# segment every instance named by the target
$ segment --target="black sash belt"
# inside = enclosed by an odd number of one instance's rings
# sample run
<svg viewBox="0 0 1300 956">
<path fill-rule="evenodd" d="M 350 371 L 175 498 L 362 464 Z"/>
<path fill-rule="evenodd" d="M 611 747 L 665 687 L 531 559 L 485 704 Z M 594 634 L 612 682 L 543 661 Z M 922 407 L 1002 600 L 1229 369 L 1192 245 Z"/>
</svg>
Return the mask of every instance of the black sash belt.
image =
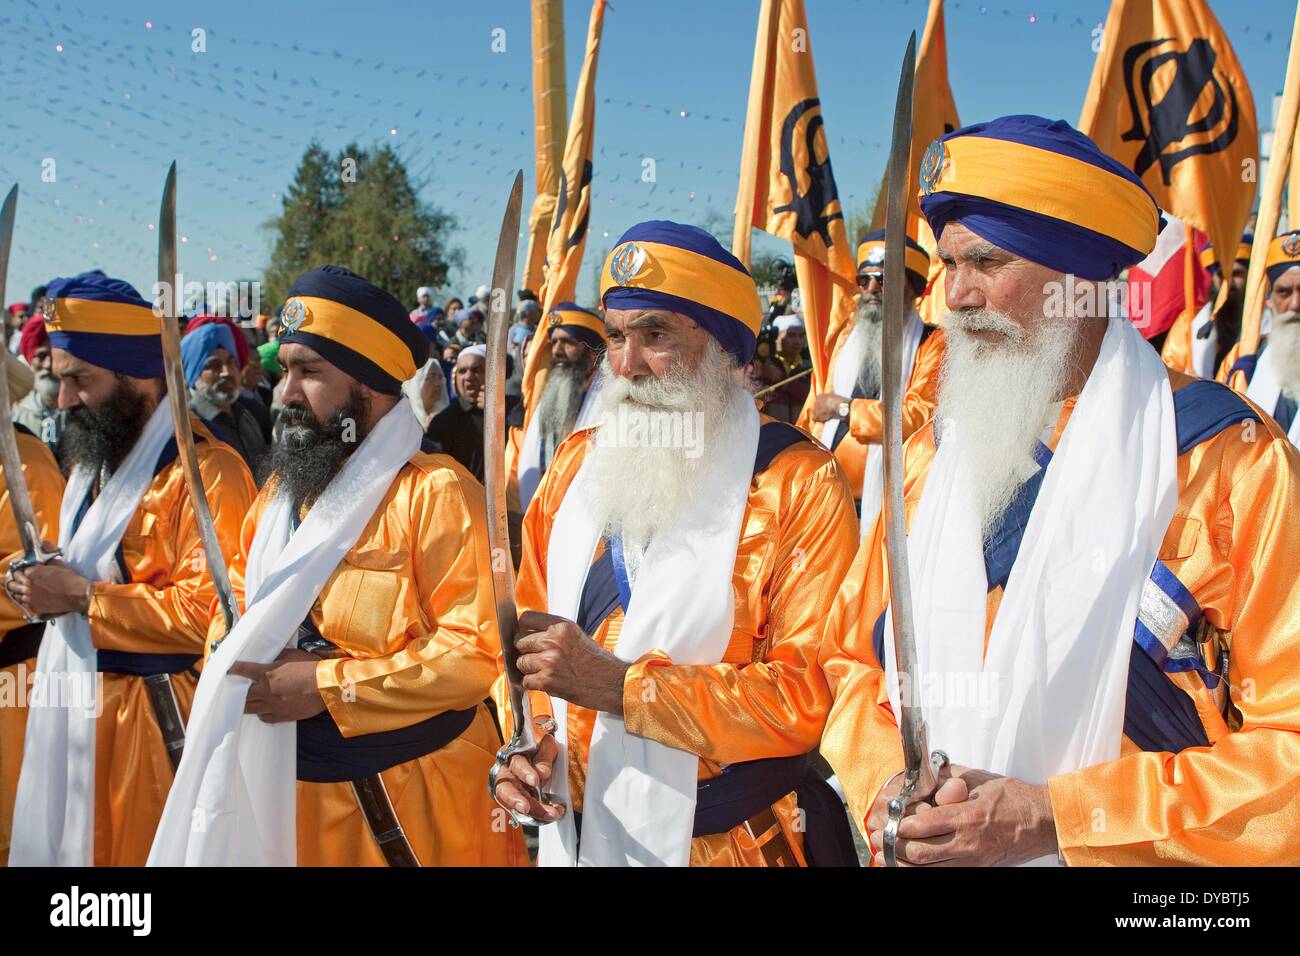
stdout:
<svg viewBox="0 0 1300 956">
<path fill-rule="evenodd" d="M 297 723 L 297 780 L 316 783 L 345 782 L 359 780 L 443 748 L 466 731 L 473 721 L 477 706 L 465 710 L 444 712 L 408 727 L 390 731 L 344 738 L 328 710 Z"/>
<path fill-rule="evenodd" d="M 8 667 L 37 656 L 46 625 L 44 621 L 21 626 L 8 632 L 0 642 L 0 667 Z"/>
<path fill-rule="evenodd" d="M 183 654 L 162 654 L 99 650 L 97 657 L 97 671 L 107 673 L 146 677 L 161 674 L 175 674 L 187 672 L 197 675 L 193 668 L 201 659 L 201 655 Z"/>
</svg>

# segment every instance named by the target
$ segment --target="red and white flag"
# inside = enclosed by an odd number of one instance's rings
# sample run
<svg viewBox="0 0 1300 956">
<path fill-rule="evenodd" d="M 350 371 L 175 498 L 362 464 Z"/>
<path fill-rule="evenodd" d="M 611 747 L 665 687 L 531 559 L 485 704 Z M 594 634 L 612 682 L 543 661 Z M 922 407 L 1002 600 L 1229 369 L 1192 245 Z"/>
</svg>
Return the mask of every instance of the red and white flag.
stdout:
<svg viewBox="0 0 1300 956">
<path fill-rule="evenodd" d="M 1209 290 L 1209 276 L 1200 263 L 1199 250 L 1205 241 L 1204 235 L 1189 227 L 1180 219 L 1165 212 L 1167 223 L 1160 233 L 1153 251 L 1140 263 L 1130 269 L 1128 274 L 1127 307 L 1129 318 L 1145 338 L 1150 339 L 1170 329 L 1185 309 L 1189 291 L 1193 300 L 1192 315 L 1207 301 Z"/>
</svg>

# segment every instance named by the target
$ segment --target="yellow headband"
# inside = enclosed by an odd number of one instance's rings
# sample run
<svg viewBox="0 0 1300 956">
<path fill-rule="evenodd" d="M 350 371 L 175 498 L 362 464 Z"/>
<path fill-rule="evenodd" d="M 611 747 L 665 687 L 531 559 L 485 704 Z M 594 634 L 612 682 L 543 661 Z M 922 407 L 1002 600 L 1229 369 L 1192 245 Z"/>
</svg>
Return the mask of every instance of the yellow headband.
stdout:
<svg viewBox="0 0 1300 956">
<path fill-rule="evenodd" d="M 597 333 L 602 340 L 607 340 L 607 335 L 605 323 L 600 317 L 581 310 L 554 309 L 549 313 L 547 322 L 548 330 L 563 325 L 569 325 L 581 327 Z"/>
<path fill-rule="evenodd" d="M 331 340 L 364 357 L 401 382 L 411 378 L 417 371 L 409 348 L 400 338 L 381 323 L 367 315 L 334 300 L 309 296 L 294 296 L 287 301 L 281 316 L 282 326 L 281 338 L 299 331 Z"/>
<path fill-rule="evenodd" d="M 683 299 L 735 319 L 756 335 L 761 325 L 762 311 L 753 278 L 722 262 L 677 246 L 640 240 L 634 240 L 617 246 L 606 259 L 601 275 L 600 292 L 602 303 L 607 292 L 615 288 L 633 288 L 657 292 Z"/>
<path fill-rule="evenodd" d="M 923 185 L 922 195 L 943 192 L 979 197 L 1079 225 L 1138 250 L 1150 250 L 1153 237 L 1159 232 L 1159 210 L 1142 187 L 1095 165 L 1070 156 L 1026 144 L 980 136 L 961 136 L 942 141 L 944 153 L 937 176 Z"/>
<path fill-rule="evenodd" d="M 1201 249 L 1200 258 L 1202 266 L 1207 269 L 1219 264 L 1217 252 L 1212 245 L 1208 245 Z M 1244 243 L 1239 243 L 1234 262 L 1246 263 L 1250 260 L 1251 245 Z"/>
<path fill-rule="evenodd" d="M 1275 237 L 1269 246 L 1265 265 L 1266 271 L 1282 264 L 1300 265 L 1300 230 Z"/>
<path fill-rule="evenodd" d="M 883 268 L 884 258 L 885 242 L 881 240 L 871 240 L 860 244 L 857 251 L 856 261 L 859 272 L 866 265 L 879 266 Z M 917 249 L 909 245 L 905 245 L 905 268 L 920 276 L 924 280 L 929 277 L 930 258 L 923 250 Z M 877 248 L 879 249 L 878 258 L 872 255 Z"/>
<path fill-rule="evenodd" d="M 86 333 L 132 336 L 159 336 L 161 332 L 160 320 L 150 308 L 127 303 L 75 298 L 58 298 L 53 301 L 53 314 L 46 312 L 44 321 L 47 332 Z"/>
</svg>

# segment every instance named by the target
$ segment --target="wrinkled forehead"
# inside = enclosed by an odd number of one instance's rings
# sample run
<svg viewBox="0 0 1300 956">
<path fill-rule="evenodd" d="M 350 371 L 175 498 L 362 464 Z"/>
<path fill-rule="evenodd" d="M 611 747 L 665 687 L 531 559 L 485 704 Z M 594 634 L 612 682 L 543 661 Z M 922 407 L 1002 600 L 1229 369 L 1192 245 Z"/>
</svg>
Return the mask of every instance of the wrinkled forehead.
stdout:
<svg viewBox="0 0 1300 956">
<path fill-rule="evenodd" d="M 632 331 L 651 329 L 658 329 L 666 331 L 684 331 L 698 327 L 696 321 L 688 315 L 663 309 L 610 309 L 604 311 L 607 331 L 625 333 Z"/>
</svg>

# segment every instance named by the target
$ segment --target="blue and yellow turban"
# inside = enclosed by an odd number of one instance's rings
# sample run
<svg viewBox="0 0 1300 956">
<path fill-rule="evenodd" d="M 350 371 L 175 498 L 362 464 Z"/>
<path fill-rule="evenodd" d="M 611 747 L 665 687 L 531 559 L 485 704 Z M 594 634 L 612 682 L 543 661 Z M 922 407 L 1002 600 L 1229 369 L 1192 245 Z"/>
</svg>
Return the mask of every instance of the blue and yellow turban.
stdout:
<svg viewBox="0 0 1300 956">
<path fill-rule="evenodd" d="M 123 280 L 109 278 L 99 269 L 68 278 L 57 278 L 50 283 L 46 292 L 45 323 L 51 348 L 63 350 L 92 365 L 137 378 L 154 378 L 163 376 L 163 364 L 160 319 L 135 288 Z"/>
<path fill-rule="evenodd" d="M 1201 264 L 1208 272 L 1217 273 L 1221 271 L 1216 252 L 1212 244 L 1207 242 L 1202 248 L 1199 255 Z M 1253 240 L 1252 234 L 1245 234 L 1238 246 L 1234 263 L 1248 268 Z"/>
<path fill-rule="evenodd" d="M 1130 170 L 1101 152 L 1093 141 L 1064 122 L 1028 115 L 1015 115 L 959 129 L 934 141 L 921 159 L 921 207 L 937 239 L 949 221 L 957 221 L 987 241 L 1017 255 L 1057 271 L 1093 280 L 1108 279 L 1145 258 L 1153 249 L 1163 218 L 1150 192 Z"/>
<path fill-rule="evenodd" d="M 601 282 L 601 307 L 608 309 L 662 309 L 689 315 L 744 366 L 753 356 L 762 313 L 755 283 L 741 262 L 725 250 L 711 234 L 697 227 L 659 220 L 640 223 L 625 232 L 604 263 Z"/>
<path fill-rule="evenodd" d="M 905 254 L 905 274 L 911 288 L 913 297 L 918 297 L 923 293 L 928 282 L 930 262 L 930 256 L 920 244 L 910 237 L 906 237 Z M 885 229 L 880 229 L 867 234 L 858 247 L 856 259 L 858 274 L 880 274 L 883 270 L 885 255 Z"/>
<path fill-rule="evenodd" d="M 556 305 L 547 316 L 547 332 L 548 338 L 553 330 L 561 329 L 595 351 L 601 351 L 606 347 L 607 337 L 605 322 L 598 314 L 582 308 L 574 303 L 565 301 Z"/>
<path fill-rule="evenodd" d="M 1294 230 L 1288 233 L 1275 237 L 1269 246 L 1265 266 L 1269 284 L 1275 282 L 1290 268 L 1300 266 L 1300 230 Z"/>
<path fill-rule="evenodd" d="M 300 275 L 291 288 L 281 314 L 282 330 L 277 341 L 282 345 L 300 342 L 361 383 L 383 394 L 398 395 L 403 382 L 414 376 L 428 358 L 428 339 L 410 319 L 407 310 L 390 294 L 343 267 L 326 265 Z"/>
</svg>

